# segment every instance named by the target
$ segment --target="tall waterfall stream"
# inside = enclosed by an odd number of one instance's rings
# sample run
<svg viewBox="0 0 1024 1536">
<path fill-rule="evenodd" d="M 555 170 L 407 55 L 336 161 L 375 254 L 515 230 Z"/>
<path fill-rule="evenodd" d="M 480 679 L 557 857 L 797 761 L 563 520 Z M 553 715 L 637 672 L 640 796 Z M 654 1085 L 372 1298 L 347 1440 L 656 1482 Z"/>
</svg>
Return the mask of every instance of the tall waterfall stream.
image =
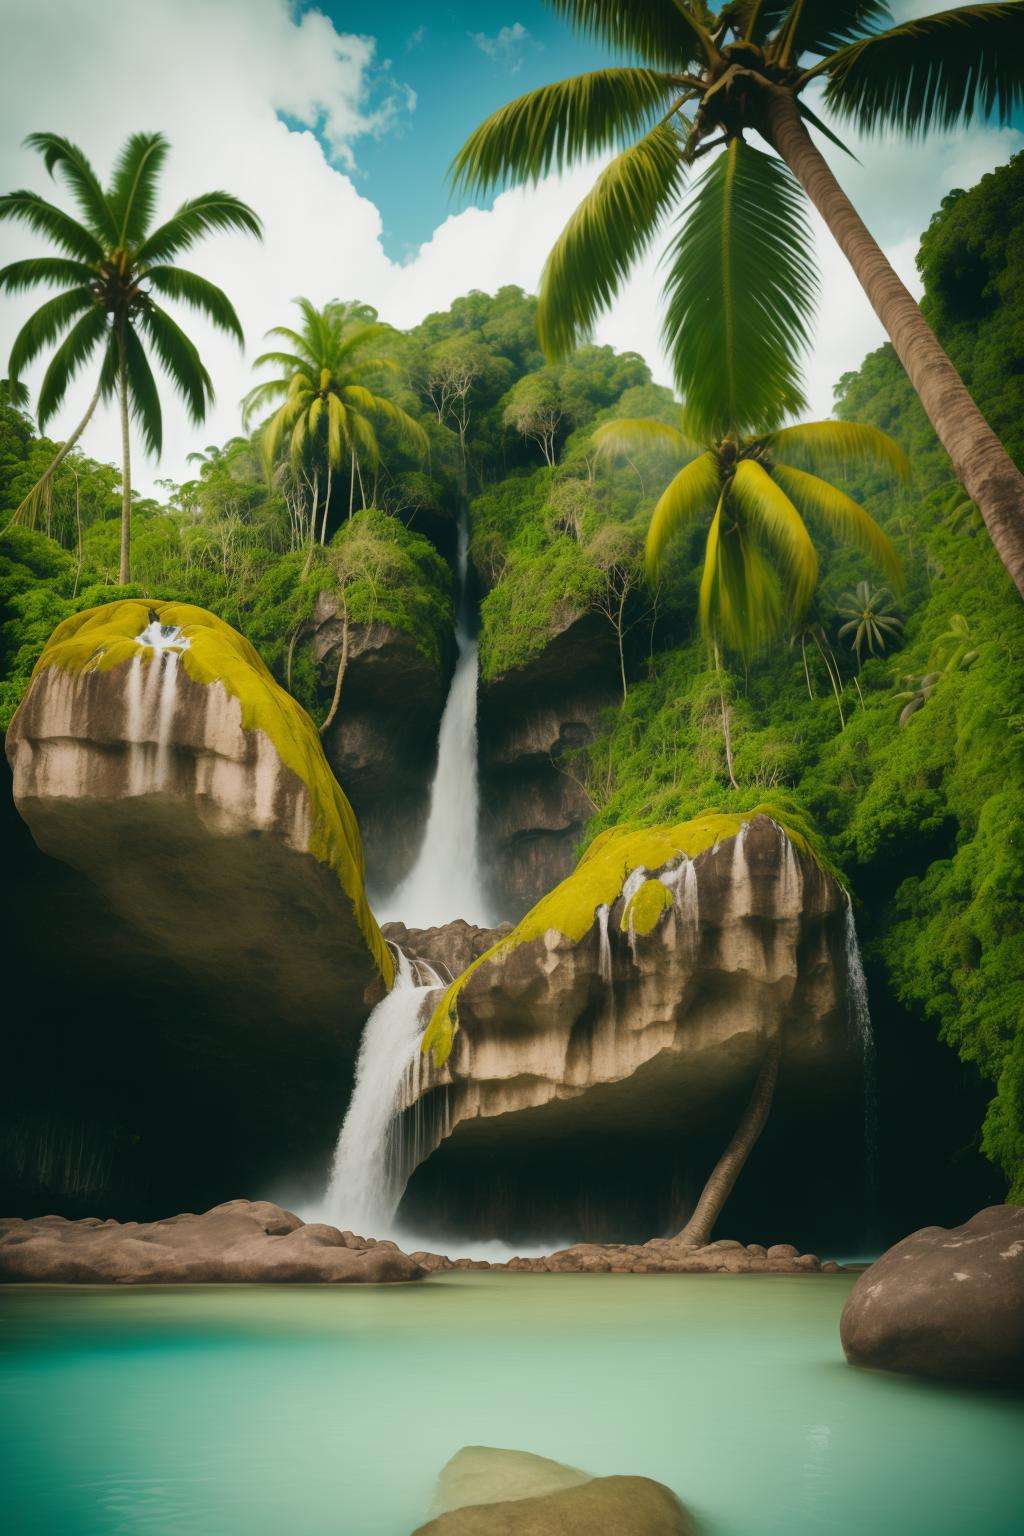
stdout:
<svg viewBox="0 0 1024 1536">
<path fill-rule="evenodd" d="M 877 1224 L 879 1107 L 876 1051 L 869 1008 L 867 985 L 857 937 L 852 902 L 848 896 L 844 915 L 848 997 L 850 1020 L 860 1045 L 862 1061 L 864 1118 L 865 1212 L 868 1239 L 873 1240 Z"/>
</svg>

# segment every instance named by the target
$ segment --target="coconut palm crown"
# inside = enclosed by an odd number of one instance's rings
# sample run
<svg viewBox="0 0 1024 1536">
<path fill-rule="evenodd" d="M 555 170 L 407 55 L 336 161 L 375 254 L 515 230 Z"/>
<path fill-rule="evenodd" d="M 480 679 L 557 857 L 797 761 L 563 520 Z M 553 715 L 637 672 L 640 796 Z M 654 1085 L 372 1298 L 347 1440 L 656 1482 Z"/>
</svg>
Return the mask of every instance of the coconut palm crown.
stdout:
<svg viewBox="0 0 1024 1536">
<path fill-rule="evenodd" d="M 981 415 L 915 303 L 857 214 L 807 130 L 810 126 L 843 148 L 837 128 L 922 134 L 990 116 L 1006 124 L 1024 99 L 1024 0 L 966 6 L 893 25 L 884 0 L 729 0 L 717 10 L 698 0 L 547 0 L 559 16 L 631 61 L 542 87 L 506 105 L 475 130 L 452 164 L 453 181 L 472 194 L 538 179 L 592 156 L 617 152 L 572 216 L 545 263 L 538 314 L 538 336 L 550 358 L 562 356 L 584 337 L 668 220 L 676 219 L 665 253 L 665 340 L 679 390 L 708 435 L 760 430 L 803 409 L 800 363 L 809 338 L 817 284 L 803 194 L 816 206 L 860 278 L 964 486 L 980 509 L 1002 560 L 1024 596 L 1024 480 Z M 711 156 L 678 217 L 692 167 Z M 808 105 L 808 91 L 823 84 L 822 120 Z M 746 141 L 756 132 L 772 155 Z"/>
<path fill-rule="evenodd" d="M 880 566 L 895 586 L 903 584 L 899 558 L 887 535 L 859 504 L 812 470 L 842 467 L 867 460 L 904 479 L 910 470 L 902 450 L 885 433 L 866 425 L 828 421 L 795 425 L 751 436 L 732 433 L 703 446 L 695 436 L 693 421 L 684 408 L 678 426 L 654 419 L 617 419 L 602 424 L 593 437 L 603 457 L 659 447 L 688 460 L 669 483 L 654 508 L 645 542 L 649 574 L 658 576 L 671 543 L 686 530 L 709 523 L 697 608 L 701 628 L 709 642 L 750 656 L 805 613 L 818 581 L 819 559 L 807 522 L 858 548 Z"/>
<path fill-rule="evenodd" d="M 119 394 L 123 448 L 121 582 L 129 581 L 131 492 L 129 418 L 134 417 L 146 448 L 156 456 L 162 451 L 163 425 L 160 397 L 147 352 L 152 353 L 183 399 L 193 423 L 202 423 L 214 394 L 211 379 L 194 344 L 159 301 L 167 299 L 193 308 L 242 344 L 242 328 L 227 294 L 206 279 L 176 264 L 204 235 L 232 229 L 260 237 L 262 224 L 251 208 L 228 192 L 212 191 L 184 202 L 168 220 L 154 226 L 159 178 L 170 147 L 162 133 L 135 133 L 125 142 L 106 190 L 83 151 L 70 141 L 53 133 L 34 133 L 25 142 L 42 156 L 48 173 L 61 176 L 77 205 L 78 218 L 32 191 L 19 190 L 0 197 L 0 219 L 16 220 L 47 240 L 57 254 L 16 261 L 0 270 L 0 290 L 11 294 L 44 285 L 61 289 L 27 320 L 13 342 L 8 368 L 13 383 L 38 356 L 61 338 L 45 372 L 37 398 L 37 417 L 42 430 L 60 407 L 74 378 L 92 360 L 99 357 L 99 376 L 87 413 L 49 472 L 80 435 L 99 400 Z"/>
<path fill-rule="evenodd" d="M 266 335 L 286 341 L 289 349 L 268 351 L 255 360 L 254 367 L 273 366 L 276 376 L 258 384 L 244 397 L 243 410 L 246 424 L 263 408 L 280 402 L 263 426 L 263 449 L 268 462 L 273 462 L 284 447 L 294 464 L 308 455 L 324 457 L 329 474 L 346 457 L 350 459 L 353 478 L 360 464 L 376 465 L 381 457 L 376 425 L 387 422 L 397 429 L 404 443 L 422 457 L 430 446 L 422 425 L 379 390 L 381 377 L 399 372 L 394 360 L 371 349 L 395 335 L 390 327 L 376 320 L 376 312 L 366 305 L 331 302 L 319 310 L 305 297 L 296 301 L 302 317 L 300 328 L 275 327 Z"/>
</svg>

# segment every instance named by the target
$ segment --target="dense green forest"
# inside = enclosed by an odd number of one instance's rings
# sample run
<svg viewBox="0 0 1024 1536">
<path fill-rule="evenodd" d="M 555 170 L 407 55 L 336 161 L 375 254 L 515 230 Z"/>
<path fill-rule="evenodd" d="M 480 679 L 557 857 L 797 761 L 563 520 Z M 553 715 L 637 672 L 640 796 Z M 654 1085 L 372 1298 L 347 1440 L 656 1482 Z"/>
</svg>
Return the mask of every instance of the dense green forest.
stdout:
<svg viewBox="0 0 1024 1536">
<path fill-rule="evenodd" d="M 836 415 L 885 429 L 907 450 L 914 478 L 898 490 L 874 470 L 848 474 L 844 486 L 888 532 L 903 560 L 906 590 L 892 593 L 864 556 L 815 531 L 822 573 L 813 603 L 795 631 L 756 656 L 713 658 L 695 623 L 705 531 L 678 539 L 655 585 L 644 576 L 644 532 L 674 464 L 658 447 L 628 458 L 600 455 L 593 434 L 617 417 L 674 419 L 675 405 L 639 356 L 586 345 L 558 366 L 546 364 L 536 341 L 534 300 L 511 287 L 490 296 L 473 292 L 408 332 L 379 331 L 374 349 L 388 363 L 379 386 L 396 410 L 379 424 L 379 461 L 352 459 L 330 479 L 267 457 L 257 431 L 195 454 L 195 478 L 134 501 L 133 585 L 117 587 L 121 488 L 118 471 L 73 451 L 38 504 L 10 519 L 57 449 L 16 405 L 0 403 L 0 601 L 3 719 L 9 721 L 48 633 L 68 614 L 124 594 L 183 599 L 208 607 L 249 636 L 277 675 L 322 724 L 335 702 L 305 643 L 319 594 L 331 592 L 353 624 L 379 620 L 410 634 L 425 657 L 446 666 L 454 643 L 453 558 L 459 511 L 468 502 L 484 683 L 542 655 L 552 635 L 574 614 L 592 611 L 608 622 L 622 701 L 570 766 L 594 805 L 586 840 L 610 825 L 679 820 L 711 807 L 743 809 L 771 800 L 810 818 L 865 914 L 877 972 L 902 1007 L 927 1021 L 992 1087 L 979 1144 L 1024 1201 L 1024 611 L 972 505 L 965 498 L 890 347 L 880 348 L 837 384 Z M 1024 460 L 1024 156 L 967 191 L 950 194 L 924 234 L 919 257 L 928 316 L 990 421 L 1020 464 Z"/>
</svg>

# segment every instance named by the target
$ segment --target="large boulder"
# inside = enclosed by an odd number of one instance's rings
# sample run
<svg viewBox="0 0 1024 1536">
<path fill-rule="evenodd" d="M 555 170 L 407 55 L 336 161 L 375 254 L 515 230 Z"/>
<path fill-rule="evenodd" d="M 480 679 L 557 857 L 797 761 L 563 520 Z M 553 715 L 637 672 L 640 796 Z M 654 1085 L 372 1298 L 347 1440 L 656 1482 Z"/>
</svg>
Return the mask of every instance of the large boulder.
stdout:
<svg viewBox="0 0 1024 1536">
<path fill-rule="evenodd" d="M 802 1184 L 781 1180 L 756 1217 L 756 1232 L 798 1229 L 793 1210 L 818 1175 L 808 1165 L 806 1137 L 818 1138 L 815 1162 L 821 1171 L 833 1163 L 844 1109 L 855 1137 L 860 1113 L 861 1049 L 848 1002 L 847 897 L 797 834 L 789 835 L 766 814 L 707 816 L 679 826 L 609 833 L 593 844 L 576 871 L 447 989 L 426 1033 L 437 1060 L 415 1083 L 416 1123 L 438 1126 L 439 1145 L 411 1179 L 402 1210 L 419 1231 L 432 1215 L 438 1232 L 489 1231 L 513 1241 L 575 1237 L 636 1242 L 681 1226 L 748 1098 L 769 1038 L 782 1031 L 782 1065 L 774 1115 L 795 1137 Z"/>
<path fill-rule="evenodd" d="M 319 1283 L 377 1283 L 418 1279 L 425 1271 L 392 1243 L 364 1239 L 321 1223 L 308 1224 L 276 1204 L 237 1199 L 198 1215 L 189 1213 L 150 1223 L 102 1221 L 95 1217 L 72 1221 L 53 1215 L 32 1220 L 0 1219 L 0 1282 L 80 1284 Z"/>
<path fill-rule="evenodd" d="M 363 1022 L 394 973 L 391 955 L 366 900 L 362 845 L 353 812 L 325 759 L 316 729 L 304 711 L 278 686 L 250 644 L 211 613 L 183 604 L 123 600 L 75 615 L 58 627 L 45 648 L 7 737 L 15 803 L 39 848 L 87 877 L 52 906 L 50 939 L 56 965 L 74 948 L 84 978 L 101 972 L 106 1000 L 100 1017 L 52 1021 L 53 1041 L 43 1053 L 28 1041 L 32 1073 L 46 1078 L 45 1107 L 60 1107 L 68 1137 L 87 1122 L 91 1144 L 129 1149 L 135 1184 L 158 1198 L 210 1204 L 246 1180 L 321 1164 L 337 1131 Z M 174 1158 L 181 1181 L 160 1192 L 160 1169 Z M 53 1181 L 28 1170 L 17 1177 L 41 1194 Z"/>
<path fill-rule="evenodd" d="M 442 655 L 427 654 L 410 633 L 379 622 L 350 624 L 341 708 L 323 738 L 327 757 L 343 785 L 358 819 L 376 891 L 396 888 L 414 862 L 429 811 L 430 790 L 436 765 L 439 726 L 452 675 L 454 641 Z M 337 601 L 324 592 L 317 602 L 310 644 L 326 701 L 333 696 L 341 649 L 343 625 Z"/>
<path fill-rule="evenodd" d="M 643 1477 L 617 1476 L 595 1478 L 582 1471 L 530 1453 L 473 1446 L 460 1450 L 441 1472 L 435 1501 L 436 1517 L 418 1529 L 414 1536 L 592 1536 L 599 1531 L 624 1536 L 689 1536 L 696 1528 L 675 1494 L 663 1485 Z"/>
<path fill-rule="evenodd" d="M 518 667 L 486 680 L 481 686 L 478 725 L 482 839 L 496 910 L 516 919 L 573 870 L 577 844 L 594 808 L 572 769 L 571 757 L 592 740 L 601 715 L 617 698 L 617 662 L 611 629 L 597 614 L 579 612 L 566 603 L 554 620 L 545 650 Z"/>
<path fill-rule="evenodd" d="M 887 1251 L 860 1276 L 844 1308 L 839 1329 L 846 1358 L 854 1365 L 921 1376 L 968 1382 L 1024 1382 L 1024 1206 L 990 1206 L 957 1228 L 928 1227 L 912 1234 Z"/>
</svg>

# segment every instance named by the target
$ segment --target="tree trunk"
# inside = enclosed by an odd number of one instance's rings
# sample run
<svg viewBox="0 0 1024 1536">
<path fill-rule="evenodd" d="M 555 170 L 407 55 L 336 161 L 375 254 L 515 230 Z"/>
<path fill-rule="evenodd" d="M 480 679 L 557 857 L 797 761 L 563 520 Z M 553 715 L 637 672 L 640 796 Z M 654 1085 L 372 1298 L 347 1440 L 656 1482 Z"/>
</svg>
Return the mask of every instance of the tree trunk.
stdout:
<svg viewBox="0 0 1024 1536">
<path fill-rule="evenodd" d="M 100 385 L 98 384 L 84 415 L 75 430 L 65 442 L 40 478 L 22 500 L 12 514 L 7 527 L 20 522 L 23 514 L 33 503 L 37 504 L 39 497 L 76 444 L 90 421 L 100 397 Z"/>
<path fill-rule="evenodd" d="M 326 532 L 332 487 L 332 477 L 333 467 L 328 456 L 327 480 L 325 500 L 320 533 L 320 542 L 323 546 L 326 541 Z"/>
<path fill-rule="evenodd" d="M 351 520 L 354 510 L 356 459 L 354 451 L 350 452 L 350 478 L 349 497 L 348 518 Z"/>
<path fill-rule="evenodd" d="M 1024 598 L 1024 478 L 979 410 L 919 308 L 855 210 L 807 132 L 792 95 L 783 89 L 769 92 L 765 134 L 801 184 L 845 254 L 886 331 L 963 486 L 980 511 L 997 552 L 1020 593 Z"/>
<path fill-rule="evenodd" d="M 707 1180 L 697 1204 L 687 1224 L 678 1235 L 678 1240 L 688 1246 L 703 1247 L 709 1240 L 716 1221 L 748 1157 L 763 1129 L 770 1112 L 779 1070 L 781 1051 L 781 1035 L 777 1032 L 769 1043 L 746 1108 L 732 1139 Z"/>
<path fill-rule="evenodd" d="M 118 334 L 119 358 L 118 374 L 122 441 L 122 510 L 118 585 L 127 585 L 130 579 L 131 503 L 131 476 L 128 385 L 125 342 L 123 327 Z"/>
<path fill-rule="evenodd" d="M 324 735 L 331 725 L 337 713 L 340 702 L 344 677 L 347 665 L 349 646 L 349 624 L 346 606 L 343 617 L 342 638 L 341 650 L 333 697 L 329 712 L 320 728 L 320 734 Z"/>
<path fill-rule="evenodd" d="M 717 641 L 714 645 L 714 661 L 716 673 L 719 679 L 719 688 L 723 737 L 728 772 L 730 784 L 733 789 L 738 789 L 739 785 L 735 777 L 732 744 L 730 711 L 726 701 L 721 681 L 721 668 L 719 651 Z"/>
</svg>

